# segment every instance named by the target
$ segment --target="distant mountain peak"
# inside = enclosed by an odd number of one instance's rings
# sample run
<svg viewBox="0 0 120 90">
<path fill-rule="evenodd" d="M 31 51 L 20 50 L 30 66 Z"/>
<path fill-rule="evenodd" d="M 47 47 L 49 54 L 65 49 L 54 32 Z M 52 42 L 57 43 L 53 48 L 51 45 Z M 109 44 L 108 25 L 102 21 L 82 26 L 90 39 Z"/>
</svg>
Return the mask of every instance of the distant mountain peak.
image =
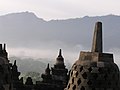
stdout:
<svg viewBox="0 0 120 90">
<path fill-rule="evenodd" d="M 7 16 L 20 15 L 29 15 L 37 17 L 33 12 L 24 11 L 26 12 L 23 12 L 11 13 L 4 15 L 1 16 Z"/>
<path fill-rule="evenodd" d="M 41 18 L 38 18 L 33 12 L 25 11 L 26 12 L 22 12 L 12 13 L 0 16 L 0 18 L 13 19 L 15 18 L 24 19 L 22 18 L 27 19 L 25 18 L 30 19 L 39 20 L 44 22 L 46 21 Z"/>
</svg>

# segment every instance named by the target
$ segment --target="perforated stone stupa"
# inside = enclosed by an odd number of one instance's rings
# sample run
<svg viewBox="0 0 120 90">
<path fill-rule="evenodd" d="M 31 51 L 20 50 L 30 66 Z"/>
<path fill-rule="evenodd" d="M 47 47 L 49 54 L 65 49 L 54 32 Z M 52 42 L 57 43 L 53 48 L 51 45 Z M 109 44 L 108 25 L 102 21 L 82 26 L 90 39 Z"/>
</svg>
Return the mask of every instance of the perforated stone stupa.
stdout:
<svg viewBox="0 0 120 90">
<path fill-rule="evenodd" d="M 113 54 L 105 53 L 103 53 L 102 38 L 102 24 L 101 22 L 97 22 L 95 25 L 95 29 L 93 39 L 92 49 L 91 52 L 84 52 L 82 51 L 79 58 L 74 64 L 72 67 L 70 74 L 70 78 L 66 89 L 64 90 L 120 90 L 119 85 L 119 71 L 118 66 L 114 63 Z"/>
</svg>

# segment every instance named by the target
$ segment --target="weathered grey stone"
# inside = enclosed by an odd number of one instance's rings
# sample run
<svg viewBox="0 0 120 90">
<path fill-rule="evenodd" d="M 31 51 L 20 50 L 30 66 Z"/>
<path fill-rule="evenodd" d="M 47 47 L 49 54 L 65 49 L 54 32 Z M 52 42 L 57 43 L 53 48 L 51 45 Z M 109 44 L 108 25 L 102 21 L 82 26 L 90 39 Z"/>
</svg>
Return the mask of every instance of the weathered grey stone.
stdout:
<svg viewBox="0 0 120 90">
<path fill-rule="evenodd" d="M 102 24 L 101 22 L 97 22 L 95 26 L 95 30 L 93 39 L 93 43 L 91 52 L 84 52 L 82 51 L 79 58 L 74 64 L 71 70 L 70 76 L 70 80 L 69 81 L 66 89 L 64 90 L 120 90 L 119 85 L 119 71 L 118 66 L 114 63 L 113 54 L 106 53 L 102 53 Z"/>
<path fill-rule="evenodd" d="M 101 22 L 97 22 L 95 25 L 95 29 L 93 38 L 92 51 L 93 52 L 101 52 L 102 54 L 102 23 Z"/>
</svg>

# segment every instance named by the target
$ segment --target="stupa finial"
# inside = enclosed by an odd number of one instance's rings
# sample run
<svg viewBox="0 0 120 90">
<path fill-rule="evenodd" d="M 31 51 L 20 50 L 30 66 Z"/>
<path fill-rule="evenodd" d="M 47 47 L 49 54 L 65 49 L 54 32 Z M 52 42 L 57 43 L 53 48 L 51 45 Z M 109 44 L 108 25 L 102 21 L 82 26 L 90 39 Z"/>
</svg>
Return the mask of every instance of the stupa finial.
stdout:
<svg viewBox="0 0 120 90">
<path fill-rule="evenodd" d="M 102 44 L 102 23 L 100 22 L 96 22 L 95 27 L 94 33 L 92 46 L 92 50 L 90 51 L 94 52 L 97 52 L 102 53 L 103 49 Z"/>
</svg>

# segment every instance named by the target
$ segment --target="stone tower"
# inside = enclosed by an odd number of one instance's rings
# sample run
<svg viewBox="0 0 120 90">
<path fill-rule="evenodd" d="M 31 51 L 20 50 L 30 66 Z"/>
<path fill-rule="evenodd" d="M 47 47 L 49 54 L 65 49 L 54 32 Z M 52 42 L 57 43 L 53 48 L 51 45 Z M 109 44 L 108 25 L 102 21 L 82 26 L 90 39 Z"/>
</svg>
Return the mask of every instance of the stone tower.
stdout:
<svg viewBox="0 0 120 90">
<path fill-rule="evenodd" d="M 44 72 L 41 76 L 43 80 L 41 81 L 36 81 L 36 86 L 35 87 L 36 89 L 34 90 L 65 90 L 63 89 L 67 86 L 68 80 L 68 73 L 67 75 L 68 70 L 65 66 L 64 61 L 64 59 L 62 55 L 62 51 L 60 48 L 59 53 L 59 54 L 57 58 L 56 57 L 56 61 L 53 68 L 52 66 L 50 70 L 49 65 L 48 63 L 46 70 L 45 68 L 45 74 Z"/>
<path fill-rule="evenodd" d="M 68 69 L 66 69 L 64 62 L 64 57 L 63 59 L 61 48 L 59 51 L 59 54 L 57 58 L 56 59 L 56 64 L 55 62 L 54 67 L 51 68 L 52 72 L 52 78 L 55 84 L 56 83 L 61 83 L 66 85 L 67 81 L 67 79 L 68 75 L 67 77 Z"/>
<path fill-rule="evenodd" d="M 12 72 L 12 77 L 13 81 L 16 81 L 14 82 L 19 81 L 20 72 L 18 72 L 17 65 L 16 64 L 16 60 L 15 60 L 11 70 Z"/>
<path fill-rule="evenodd" d="M 50 73 L 50 70 L 49 65 L 48 63 L 46 70 L 45 68 L 45 73 L 40 76 L 43 78 L 43 81 L 41 82 L 46 83 L 51 83 L 52 79 L 52 77 Z"/>
<path fill-rule="evenodd" d="M 16 59 L 14 62 L 14 63 L 11 68 L 12 76 L 13 89 L 18 90 L 20 90 L 16 88 L 21 88 L 21 87 L 23 83 L 24 82 L 21 82 L 19 78 L 20 74 L 20 72 L 18 72 L 18 68 L 16 63 Z"/>
<path fill-rule="evenodd" d="M 10 77 L 12 77 L 10 64 L 8 58 L 8 53 L 6 51 L 6 44 L 4 44 L 4 47 L 1 43 L 0 45 L 0 90 L 12 90 L 12 78 Z"/>
<path fill-rule="evenodd" d="M 64 90 L 120 90 L 119 85 L 119 71 L 118 66 L 114 63 L 113 54 L 105 53 L 103 53 L 102 40 L 102 24 L 101 22 L 97 22 L 95 25 L 95 29 L 94 34 L 92 48 L 91 52 L 84 52 L 82 51 L 79 58 L 74 64 L 72 67 L 70 74 L 70 78 L 66 89 Z"/>
</svg>

